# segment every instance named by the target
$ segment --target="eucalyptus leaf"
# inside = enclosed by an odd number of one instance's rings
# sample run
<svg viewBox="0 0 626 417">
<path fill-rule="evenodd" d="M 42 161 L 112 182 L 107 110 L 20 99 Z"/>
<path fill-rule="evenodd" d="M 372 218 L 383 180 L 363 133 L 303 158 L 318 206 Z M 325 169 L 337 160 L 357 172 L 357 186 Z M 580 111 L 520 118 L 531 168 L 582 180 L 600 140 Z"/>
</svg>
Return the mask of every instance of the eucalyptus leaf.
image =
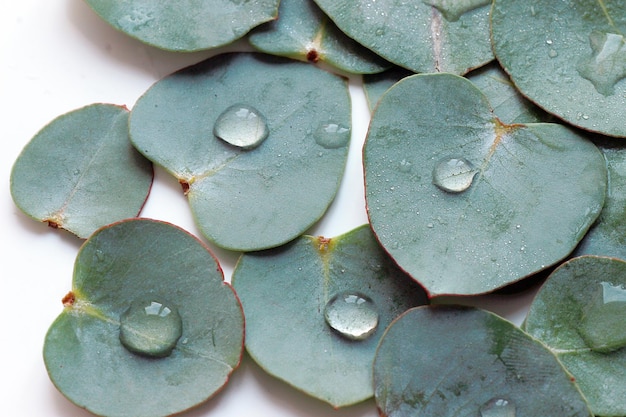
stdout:
<svg viewBox="0 0 626 417">
<path fill-rule="evenodd" d="M 593 139 L 595 143 L 603 153 L 606 160 L 608 171 L 608 185 L 606 201 L 598 219 L 575 250 L 572 256 L 591 255 L 609 256 L 626 259 L 626 148 L 624 143 L 618 139 L 602 137 Z"/>
<path fill-rule="evenodd" d="M 626 342 L 626 329 L 624 322 L 626 311 L 626 262 L 608 257 L 584 256 L 574 258 L 557 268 L 540 289 L 531 305 L 524 326 L 525 330 L 548 346 L 575 378 L 596 416 L 622 416 L 626 415 Z"/>
<path fill-rule="evenodd" d="M 368 213 L 372 227 L 380 242 L 401 267 L 422 284 L 431 295 L 484 293 L 517 281 L 561 260 L 572 251 L 598 216 L 604 203 L 607 175 L 604 158 L 598 148 L 576 132 L 559 124 L 504 124 L 495 117 L 485 96 L 468 79 L 450 74 L 422 74 L 404 78 L 385 93 L 374 112 L 364 148 L 365 185 Z"/>
<path fill-rule="evenodd" d="M 427 416 L 451 417 L 456 416 L 504 417 L 547 416 L 591 417 L 591 412 L 573 380 L 556 358 L 548 349 L 509 322 L 491 313 L 478 309 L 448 306 L 430 306 L 411 309 L 391 324 L 385 333 L 378 348 L 374 364 L 374 379 L 377 404 L 382 415 L 390 417 Z"/>
<path fill-rule="evenodd" d="M 130 123 L 131 140 L 140 152 L 175 176 L 185 188 L 194 217 L 203 234 L 216 245 L 229 249 L 246 251 L 264 249 L 281 245 L 302 234 L 323 215 L 336 194 L 345 167 L 351 132 L 351 106 L 346 79 L 302 62 L 262 54 L 235 53 L 220 55 L 175 73 L 156 83 L 138 101 L 131 114 Z M 258 140 L 257 131 L 268 130 L 268 136 L 252 148 L 232 145 L 223 139 L 229 135 Z M 232 113 L 228 119 L 222 117 L 225 112 Z"/>
<path fill-rule="evenodd" d="M 441 0 L 428 0 L 407 2 L 400 0 L 379 0 L 375 2 L 367 0 L 314 0 L 335 23 L 347 35 L 389 61 L 416 72 L 448 72 L 462 74 L 493 60 L 489 30 L 490 0 L 451 1 Z"/>
<path fill-rule="evenodd" d="M 279 19 L 261 26 L 253 30 L 248 38 L 252 46 L 261 51 L 291 58 L 313 62 L 324 62 L 349 73 L 378 73 L 392 65 L 359 44 L 339 30 L 312 0 L 282 0 L 279 7 Z"/>
<path fill-rule="evenodd" d="M 64 299 L 64 310 L 50 327 L 45 339 L 44 358 L 51 381 L 71 401 L 97 415 L 142 417 L 165 416 L 183 411 L 204 401 L 219 390 L 239 363 L 243 349 L 244 321 L 240 304 L 232 288 L 223 281 L 223 274 L 216 260 L 201 242 L 181 229 L 166 223 L 143 219 L 133 219 L 99 229 L 83 245 L 76 259 L 72 289 Z"/>
<path fill-rule="evenodd" d="M 414 75 L 414 73 L 401 67 L 396 66 L 384 72 L 375 74 L 367 74 L 363 76 L 363 85 L 370 112 L 373 112 L 379 100 L 382 96 L 390 87 L 401 79 L 410 75 Z"/>
<path fill-rule="evenodd" d="M 221 0 L 179 0 L 175 3 L 163 0 L 124 0 L 112 2 L 108 0 L 85 0 L 88 5 L 105 21 L 116 29 L 147 44 L 166 50 L 188 52 L 209 49 L 228 44 L 244 36 L 254 27 L 276 18 L 280 0 L 249 0 L 243 1 Z"/>
<path fill-rule="evenodd" d="M 150 191 L 153 177 L 152 165 L 133 148 L 128 138 L 128 110 L 124 107 L 108 104 L 93 104 L 59 116 L 39 131 L 24 148 L 12 167 L 10 183 L 12 197 L 16 205 L 28 216 L 56 228 L 62 228 L 82 238 L 86 238 L 100 227 L 126 218 L 138 216 Z"/>
<path fill-rule="evenodd" d="M 286 246 L 262 252 L 244 254 L 240 259 L 233 274 L 233 283 L 243 304 L 246 317 L 246 348 L 255 361 L 269 373 L 312 396 L 339 407 L 356 403 L 373 396 L 371 368 L 376 346 L 386 326 L 397 316 L 408 308 L 425 303 L 424 291 L 396 267 L 381 249 L 367 226 L 362 226 L 346 234 L 330 239 L 320 237 L 304 236 Z"/>
<path fill-rule="evenodd" d="M 511 0 L 494 0 L 492 14 L 492 34 L 494 51 L 498 59 L 522 93 L 547 111 L 578 127 L 613 136 L 626 137 L 626 81 L 626 45 L 623 35 L 626 31 L 626 1 L 622 0 L 608 2 L 591 0 L 571 0 L 565 1 L 535 0 L 522 2 Z"/>
</svg>

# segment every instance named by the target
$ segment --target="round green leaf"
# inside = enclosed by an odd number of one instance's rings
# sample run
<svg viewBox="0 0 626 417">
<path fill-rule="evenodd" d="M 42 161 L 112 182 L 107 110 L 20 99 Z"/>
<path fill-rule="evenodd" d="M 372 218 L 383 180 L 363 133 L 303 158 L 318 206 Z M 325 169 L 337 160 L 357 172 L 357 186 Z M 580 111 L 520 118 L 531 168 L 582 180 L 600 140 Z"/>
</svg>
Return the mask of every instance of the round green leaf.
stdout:
<svg viewBox="0 0 626 417">
<path fill-rule="evenodd" d="M 347 35 L 391 62 L 416 72 L 448 72 L 463 74 L 492 60 L 492 55 L 489 30 L 489 0 L 448 1 L 444 0 L 429 0 L 409 2 L 398 0 L 381 0 L 374 2 L 367 0 L 314 0 L 336 24 Z"/>
<path fill-rule="evenodd" d="M 263 249 L 280 245 L 302 234 L 323 215 L 336 194 L 345 166 L 350 138 L 350 99 L 345 79 L 305 63 L 261 54 L 234 53 L 218 56 L 173 74 L 158 82 L 139 99 L 131 114 L 130 123 L 131 139 L 139 151 L 154 162 L 164 167 L 184 185 L 196 221 L 205 237 L 221 247 L 245 251 Z M 269 131 L 268 137 L 252 149 L 231 145 L 215 135 L 216 121 L 225 110 L 232 111 L 232 106 L 251 107 L 261 116 Z M 249 123 L 242 121 L 241 130 L 248 133 Z M 228 128 L 237 134 L 240 128 L 234 123 Z"/>
<path fill-rule="evenodd" d="M 401 67 L 394 67 L 381 73 L 373 74 L 367 74 L 363 76 L 363 85 L 370 112 L 373 112 L 379 100 L 382 96 L 390 87 L 401 79 L 414 73 Z"/>
<path fill-rule="evenodd" d="M 622 0 L 607 2 L 591 0 L 562 1 L 536 0 L 522 2 L 511 0 L 495 0 L 492 12 L 492 34 L 494 51 L 498 59 L 522 93 L 544 109 L 579 127 L 613 136 L 626 136 L 626 81 L 626 45 L 623 35 L 626 31 L 626 1 Z"/>
<path fill-rule="evenodd" d="M 460 416 L 501 417 L 524 416 L 553 416 L 588 417 L 593 416 L 580 392 L 568 373 L 549 350 L 509 322 L 491 313 L 479 309 L 448 306 L 429 306 L 409 310 L 389 326 L 378 347 L 374 364 L 375 397 L 381 414 L 390 417 L 433 416 L 447 417 Z"/>
<path fill-rule="evenodd" d="M 373 396 L 371 368 L 376 346 L 385 328 L 394 318 L 407 309 L 425 302 L 423 290 L 397 268 L 381 249 L 367 226 L 362 226 L 344 235 L 330 239 L 320 237 L 304 236 L 286 246 L 262 252 L 245 254 L 241 257 L 233 274 L 233 283 L 242 302 L 246 316 L 246 348 L 255 361 L 269 373 L 297 388 L 336 407 L 357 403 Z"/>
<path fill-rule="evenodd" d="M 64 299 L 65 309 L 51 326 L 45 338 L 44 357 L 49 375 L 56 387 L 72 402 L 98 415 L 145 417 L 172 415 L 203 402 L 223 386 L 231 373 L 239 364 L 243 347 L 243 316 L 240 304 L 232 288 L 224 282 L 221 270 L 214 257 L 195 237 L 172 225 L 150 220 L 128 220 L 100 229 L 82 247 L 76 260 L 72 290 Z M 166 344 L 172 344 L 168 353 Z"/>
<path fill-rule="evenodd" d="M 11 194 L 16 205 L 26 214 L 36 220 L 46 222 L 52 227 L 65 229 L 85 239 L 99 227 L 127 218 L 137 216 L 143 206 L 151 187 L 153 176 L 151 164 L 134 149 L 128 138 L 128 110 L 124 107 L 107 104 L 93 104 L 60 116 L 39 131 L 25 147 L 14 164 L 11 175 Z"/>
<path fill-rule="evenodd" d="M 106 0 L 85 0 L 100 17 L 116 29 L 147 44 L 166 50 L 188 52 L 209 49 L 228 44 L 242 37 L 251 29 L 260 24 L 276 18 L 279 0 L 249 0 L 243 1 L 221 0 L 180 0 L 175 3 L 161 0 L 126 0 L 113 2 Z"/>
<path fill-rule="evenodd" d="M 626 415 L 626 342 L 626 328 L 623 323 L 626 312 L 626 262 L 606 257 L 582 256 L 568 261 L 554 271 L 536 295 L 524 324 L 526 331 L 547 345 L 574 376 L 595 415 L 602 416 L 622 416 Z"/>
<path fill-rule="evenodd" d="M 378 73 L 392 65 L 342 33 L 311 0 L 284 0 L 280 2 L 279 12 L 280 18 L 274 21 L 261 26 L 252 31 L 248 39 L 252 45 L 259 50 L 274 54 L 312 62 L 324 62 L 349 73 Z"/>
<path fill-rule="evenodd" d="M 593 140 L 603 153 L 607 162 L 608 174 L 608 185 L 606 201 L 597 221 L 585 236 L 573 254 L 574 256 L 587 255 L 593 255 L 608 256 L 626 259 L 626 150 L 620 140 L 605 138 L 598 138 Z"/>
<path fill-rule="evenodd" d="M 468 79 L 448 74 L 427 74 L 407 77 L 396 84 L 383 96 L 373 116 L 364 150 L 366 198 L 371 225 L 381 243 L 402 268 L 422 284 L 431 295 L 484 293 L 514 282 L 559 261 L 571 252 L 600 213 L 604 201 L 607 177 L 605 162 L 600 152 L 593 144 L 566 127 L 555 124 L 504 125 L 493 114 L 484 95 Z"/>
</svg>

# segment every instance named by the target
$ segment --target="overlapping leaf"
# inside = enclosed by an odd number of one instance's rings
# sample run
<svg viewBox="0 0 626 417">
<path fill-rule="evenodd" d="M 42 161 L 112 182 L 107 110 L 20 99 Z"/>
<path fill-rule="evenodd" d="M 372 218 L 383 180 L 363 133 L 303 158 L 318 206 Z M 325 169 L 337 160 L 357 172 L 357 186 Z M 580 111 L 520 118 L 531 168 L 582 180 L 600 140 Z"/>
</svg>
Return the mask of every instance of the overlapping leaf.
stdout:
<svg viewBox="0 0 626 417">
<path fill-rule="evenodd" d="M 45 339 L 44 358 L 49 375 L 56 387 L 72 402 L 98 415 L 147 417 L 166 416 L 180 412 L 206 400 L 224 385 L 232 371 L 239 363 L 243 347 L 243 314 L 238 300 L 231 287 L 223 282 L 223 275 L 215 259 L 198 240 L 180 229 L 165 223 L 148 220 L 129 220 L 98 230 L 82 247 L 76 260 L 72 290 L 64 299 L 65 309 L 51 326 Z M 177 315 L 182 325 L 182 332 L 171 340 L 173 349 L 170 354 L 149 355 L 150 351 L 136 353 L 126 348 L 121 339 L 121 323 L 135 303 L 143 303 L 147 306 L 160 308 L 160 315 Z M 163 335 L 163 331 L 133 325 L 130 329 L 139 340 L 154 346 Z"/>
<path fill-rule="evenodd" d="M 506 125 L 494 117 L 486 98 L 469 80 L 449 74 L 427 74 L 408 77 L 396 84 L 384 95 L 374 113 L 364 150 L 366 198 L 371 225 L 379 240 L 401 267 L 421 283 L 431 295 L 484 293 L 514 282 L 559 261 L 571 252 L 600 213 L 605 197 L 607 174 L 604 158 L 595 146 L 572 130 L 557 124 Z"/>
<path fill-rule="evenodd" d="M 60 116 L 43 128 L 26 146 L 14 164 L 11 175 L 11 194 L 16 205 L 25 213 L 32 218 L 69 231 L 85 239 L 99 227 L 124 219 L 137 216 L 143 206 L 151 187 L 153 175 L 151 164 L 134 149 L 128 138 L 128 110 L 124 107 L 107 104 L 93 104 Z"/>
<path fill-rule="evenodd" d="M 243 304 L 246 317 L 246 347 L 251 356 L 268 372 L 315 397 L 338 407 L 362 401 L 373 395 L 371 369 L 375 348 L 385 328 L 394 318 L 407 309 L 425 302 L 423 290 L 397 268 L 381 249 L 367 226 L 362 226 L 344 235 L 329 239 L 319 237 L 303 236 L 288 246 L 262 252 L 244 254 L 239 261 L 233 275 L 233 283 Z"/>
<path fill-rule="evenodd" d="M 139 99 L 132 112 L 130 122 L 131 139 L 138 150 L 154 162 L 163 166 L 184 185 L 195 218 L 202 232 L 217 245 L 230 249 L 248 251 L 278 246 L 299 236 L 321 217 L 335 196 L 344 170 L 350 138 L 350 99 L 345 79 L 305 63 L 262 54 L 235 53 L 218 56 L 173 74 L 156 83 Z M 215 125 L 221 114 L 233 106 L 249 106 L 259 113 L 270 133 L 255 149 L 232 146 L 215 135 Z M 235 124 L 231 127 L 236 133 L 239 128 Z"/>
</svg>

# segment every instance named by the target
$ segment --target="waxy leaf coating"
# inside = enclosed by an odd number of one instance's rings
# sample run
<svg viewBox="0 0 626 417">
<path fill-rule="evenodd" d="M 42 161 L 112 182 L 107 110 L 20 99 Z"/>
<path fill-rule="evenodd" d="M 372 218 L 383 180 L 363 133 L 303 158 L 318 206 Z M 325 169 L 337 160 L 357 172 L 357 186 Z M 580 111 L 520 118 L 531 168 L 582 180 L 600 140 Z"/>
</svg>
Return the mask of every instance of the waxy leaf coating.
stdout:
<svg viewBox="0 0 626 417">
<path fill-rule="evenodd" d="M 447 72 L 462 74 L 493 60 L 489 30 L 490 0 L 450 1 L 434 0 L 428 1 L 380 0 L 376 1 L 364 0 L 314 0 L 344 33 L 391 62 L 415 72 Z"/>
<path fill-rule="evenodd" d="M 46 336 L 44 348 L 44 359 L 51 381 L 71 401 L 95 414 L 113 417 L 157 417 L 179 413 L 208 399 L 226 383 L 230 374 L 239 364 L 243 348 L 244 320 L 240 304 L 232 288 L 223 281 L 223 274 L 216 260 L 203 244 L 185 231 L 167 223 L 143 219 L 123 221 L 98 230 L 83 245 L 76 259 L 72 291 L 63 299 L 65 308 L 51 326 Z"/>
<path fill-rule="evenodd" d="M 400 266 L 424 286 L 431 295 L 484 293 L 517 281 L 563 259 L 573 250 L 600 213 L 604 202 L 607 178 L 605 162 L 601 153 L 593 144 L 572 130 L 558 124 L 504 124 L 494 116 L 485 96 L 467 79 L 449 74 L 423 74 L 404 78 L 383 95 L 374 113 L 364 148 L 365 183 L 368 214 L 373 229 L 381 243 Z"/>
<path fill-rule="evenodd" d="M 511 323 L 491 313 L 479 309 L 450 306 L 429 306 L 411 309 L 394 321 L 387 329 L 378 348 L 374 364 L 374 376 L 376 401 L 381 415 L 391 417 L 433 416 L 446 417 L 465 416 L 496 417 L 554 416 L 589 417 L 593 415 L 575 383 L 554 355 L 544 346 Z"/>
<path fill-rule="evenodd" d="M 297 388 L 336 407 L 351 405 L 373 396 L 371 368 L 376 346 L 386 326 L 402 312 L 426 301 L 423 290 L 397 268 L 381 249 L 367 226 L 362 226 L 344 235 L 329 239 L 320 237 L 304 236 L 283 247 L 261 252 L 244 254 L 240 259 L 233 274 L 233 284 L 242 302 L 246 316 L 246 348 L 255 361 L 269 373 Z"/>
<path fill-rule="evenodd" d="M 128 110 L 124 107 L 108 104 L 93 104 L 59 116 L 39 131 L 25 147 L 15 162 L 11 175 L 11 194 L 16 205 L 26 214 L 36 220 L 46 222 L 53 227 L 64 229 L 82 238 L 86 238 L 100 227 L 124 219 L 137 216 L 141 210 L 150 190 L 153 177 L 152 165 L 135 150 L 129 141 L 128 130 Z"/>
<path fill-rule="evenodd" d="M 153 85 L 138 101 L 131 114 L 130 123 L 131 140 L 138 150 L 151 160 L 164 167 L 183 184 L 196 222 L 204 235 L 217 245 L 228 249 L 246 251 L 264 249 L 281 245 L 302 234 L 322 216 L 334 198 L 344 171 L 351 134 L 351 105 L 346 80 L 309 64 L 274 56 L 254 53 L 235 53 L 221 55 L 174 73 Z M 215 135 L 217 122 L 223 112 L 233 110 L 233 105 L 256 109 L 269 131 L 267 138 L 252 149 L 231 145 Z M 249 132 L 248 119 L 242 126 L 242 131 Z M 225 129 L 239 131 L 235 123 Z"/>
<path fill-rule="evenodd" d="M 496 0 L 493 5 L 491 22 L 492 28 L 493 48 L 496 56 L 515 84 L 524 95 L 547 111 L 578 127 L 613 136 L 626 137 L 626 44 L 624 36 L 626 32 L 626 1 L 569 0 L 565 1 L 539 0 L 521 1 L 509 0 Z"/>
<path fill-rule="evenodd" d="M 591 256 L 581 256 L 564 263 L 552 273 L 540 289 L 532 303 L 523 328 L 551 349 L 576 380 L 596 416 L 626 416 L 626 327 L 624 318 L 626 314 L 626 262 L 614 258 Z"/>
<path fill-rule="evenodd" d="M 243 1 L 221 0 L 178 0 L 174 3 L 164 0 L 84 0 L 100 17 L 116 29 L 147 44 L 166 50 L 188 52 L 209 49 L 228 44 L 242 37 L 251 29 L 260 24 L 276 18 L 279 0 L 249 0 Z"/>
</svg>

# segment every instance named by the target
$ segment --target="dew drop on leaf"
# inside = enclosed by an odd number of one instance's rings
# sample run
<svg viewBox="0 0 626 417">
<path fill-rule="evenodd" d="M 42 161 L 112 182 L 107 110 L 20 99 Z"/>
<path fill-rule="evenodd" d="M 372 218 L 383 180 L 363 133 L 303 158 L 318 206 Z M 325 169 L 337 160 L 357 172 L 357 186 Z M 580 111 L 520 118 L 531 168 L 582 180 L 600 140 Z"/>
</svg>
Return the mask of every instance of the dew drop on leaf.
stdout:
<svg viewBox="0 0 626 417">
<path fill-rule="evenodd" d="M 463 158 L 444 158 L 435 164 L 433 171 L 433 184 L 445 191 L 453 193 L 457 193 L 465 191 L 470 187 L 477 172 L 469 161 Z"/>
<path fill-rule="evenodd" d="M 177 309 L 157 301 L 139 301 L 134 303 L 120 316 L 120 340 L 124 347 L 130 351 L 137 354 L 152 357 L 165 357 L 170 355 L 182 333 L 182 320 Z"/>
<path fill-rule="evenodd" d="M 516 412 L 514 404 L 510 401 L 505 399 L 499 398 L 493 398 L 484 404 L 480 408 L 480 417 L 516 417 Z"/>
<path fill-rule="evenodd" d="M 319 126 L 314 133 L 316 143 L 321 146 L 329 149 L 340 148 L 346 146 L 350 138 L 350 129 L 337 123 L 329 122 L 331 123 L 324 123 Z"/>
<path fill-rule="evenodd" d="M 379 314 L 373 301 L 365 295 L 358 292 L 343 292 L 337 294 L 330 299 L 325 308 L 324 313 L 326 323 L 334 330 L 342 336 L 348 339 L 355 340 L 364 340 L 371 336 L 376 330 L 379 322 Z"/>
<path fill-rule="evenodd" d="M 618 82 L 626 77 L 626 43 L 622 35 L 613 33 L 605 33 L 597 31 L 592 31 L 589 37 L 592 54 L 584 58 L 578 66 L 577 70 L 582 77 L 590 81 L 598 92 L 606 96 L 613 95 L 615 86 Z"/>
<path fill-rule="evenodd" d="M 269 135 L 269 131 L 265 117 L 256 108 L 243 104 L 236 104 L 229 107 L 220 114 L 215 123 L 213 132 L 215 136 L 234 146 L 246 149 L 254 148 L 260 145 Z"/>
<path fill-rule="evenodd" d="M 587 345 L 592 349 L 599 351 L 612 351 L 626 346 L 626 327 L 624 324 L 624 317 L 626 317 L 626 289 L 619 285 L 613 285 L 607 282 L 602 282 L 592 296 L 588 304 L 585 306 L 578 330 Z"/>
</svg>

